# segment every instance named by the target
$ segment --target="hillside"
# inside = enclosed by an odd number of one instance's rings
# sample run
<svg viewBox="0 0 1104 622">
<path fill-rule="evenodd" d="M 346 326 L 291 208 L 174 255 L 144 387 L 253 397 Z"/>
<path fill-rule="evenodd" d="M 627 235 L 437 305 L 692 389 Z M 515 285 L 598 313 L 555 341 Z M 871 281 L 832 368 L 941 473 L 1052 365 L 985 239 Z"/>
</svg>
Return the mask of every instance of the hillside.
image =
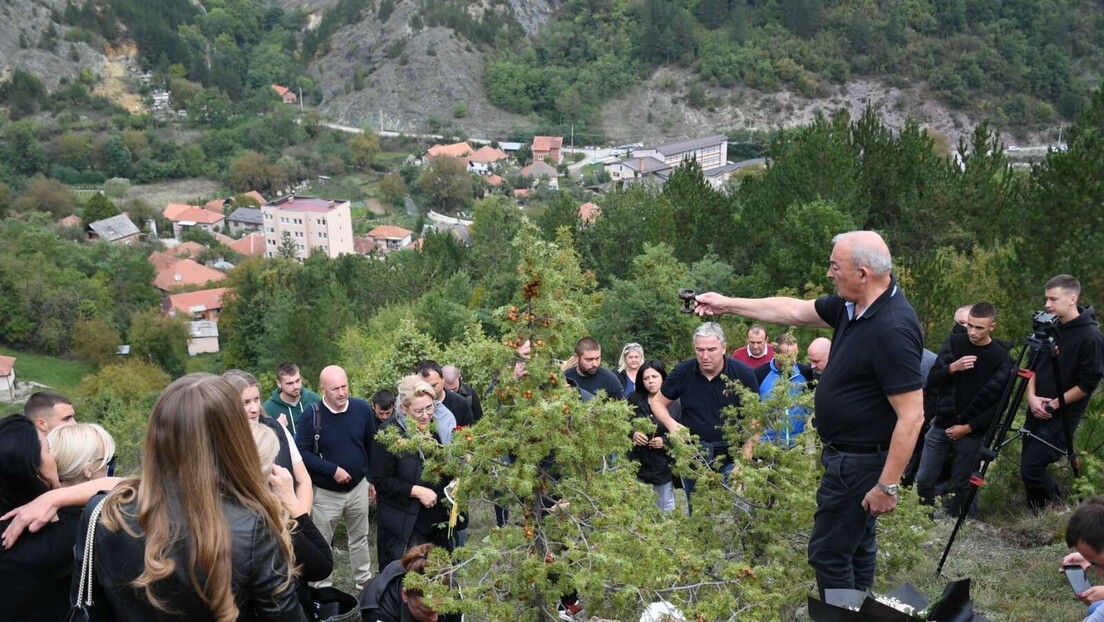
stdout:
<svg viewBox="0 0 1104 622">
<path fill-rule="evenodd" d="M 1006 2 L 926 2 L 886 5 L 875 11 L 859 0 L 828 3 L 823 0 L 348 0 L 166 0 L 157 11 L 139 0 L 8 0 L 0 10 L 0 80 L 19 68 L 39 77 L 51 91 L 63 81 L 104 79 L 95 90 L 130 111 L 140 110 L 138 67 L 152 71 L 155 81 L 175 76 L 186 95 L 211 86 L 237 102 L 272 83 L 287 84 L 339 123 L 411 132 L 452 132 L 488 137 L 528 132 L 575 133 L 578 142 L 669 139 L 725 130 L 766 129 L 804 124 L 819 111 L 875 109 L 894 128 L 910 115 L 953 139 L 984 118 L 1015 140 L 1047 140 L 1057 126 L 1070 121 L 1099 82 L 1104 59 L 1104 2 L 1100 0 L 1050 0 Z"/>
</svg>

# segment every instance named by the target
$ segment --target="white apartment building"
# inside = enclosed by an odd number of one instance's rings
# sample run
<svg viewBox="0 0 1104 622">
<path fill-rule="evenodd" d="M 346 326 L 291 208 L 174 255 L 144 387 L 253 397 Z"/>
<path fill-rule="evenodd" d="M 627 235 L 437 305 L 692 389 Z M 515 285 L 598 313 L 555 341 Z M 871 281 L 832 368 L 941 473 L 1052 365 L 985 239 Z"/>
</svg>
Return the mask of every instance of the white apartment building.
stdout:
<svg viewBox="0 0 1104 622">
<path fill-rule="evenodd" d="M 261 205 L 263 229 L 265 241 L 265 257 L 277 257 L 286 234 L 297 248 L 299 261 L 308 257 L 312 249 L 319 249 L 330 258 L 354 252 L 350 202 L 303 196 L 289 195 Z"/>
</svg>

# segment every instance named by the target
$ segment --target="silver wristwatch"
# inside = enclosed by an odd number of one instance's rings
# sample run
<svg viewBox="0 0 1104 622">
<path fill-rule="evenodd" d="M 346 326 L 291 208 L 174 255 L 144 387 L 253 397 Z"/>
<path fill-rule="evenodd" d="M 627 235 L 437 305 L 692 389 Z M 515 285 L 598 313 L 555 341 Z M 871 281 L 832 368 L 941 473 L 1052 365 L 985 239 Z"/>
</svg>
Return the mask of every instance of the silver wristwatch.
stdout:
<svg viewBox="0 0 1104 622">
<path fill-rule="evenodd" d="M 877 486 L 879 490 L 889 495 L 894 496 L 898 495 L 899 485 L 897 484 L 885 484 L 878 482 Z"/>
</svg>

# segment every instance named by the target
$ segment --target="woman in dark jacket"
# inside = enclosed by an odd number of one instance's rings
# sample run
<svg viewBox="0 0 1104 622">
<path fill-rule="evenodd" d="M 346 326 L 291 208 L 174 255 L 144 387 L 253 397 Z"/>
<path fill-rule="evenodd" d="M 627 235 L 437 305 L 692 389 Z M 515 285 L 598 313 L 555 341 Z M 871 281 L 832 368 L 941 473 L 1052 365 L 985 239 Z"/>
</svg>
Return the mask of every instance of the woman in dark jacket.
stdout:
<svg viewBox="0 0 1104 622">
<path fill-rule="evenodd" d="M 444 489 L 448 481 L 424 481 L 423 474 L 424 458 L 419 450 L 396 454 L 381 442 L 375 442 L 372 447 L 371 460 L 371 478 L 377 492 L 378 516 L 377 551 L 380 568 L 400 558 L 407 549 L 418 544 L 430 542 L 438 546 L 448 546 L 447 530 L 441 527 L 448 519 L 449 511 L 444 502 Z M 399 386 L 399 399 L 403 413 L 392 416 L 380 429 L 380 434 L 389 429 L 397 429 L 401 437 L 410 438 L 420 435 L 430 436 L 430 426 L 435 408 L 433 387 L 417 375 L 404 377 Z M 437 442 L 441 442 L 437 437 L 431 436 Z"/>
<path fill-rule="evenodd" d="M 65 619 L 69 609 L 67 596 L 73 567 L 72 553 L 80 512 L 78 508 L 61 508 L 57 519 L 36 533 L 27 533 L 10 548 L 0 548 L 0 585 L 4 586 L 5 597 L 0 598 L 0 620 L 60 621 Z M 0 421 L 0 515 L 32 501 L 40 495 L 59 485 L 55 462 L 32 422 L 21 415 L 12 415 Z M 2 521 L 0 531 L 7 528 L 9 521 Z"/>
<path fill-rule="evenodd" d="M 629 453 L 629 457 L 639 462 L 638 479 L 652 485 L 657 495 L 656 506 L 667 513 L 675 508 L 673 476 L 671 469 L 672 458 L 668 454 L 666 429 L 653 415 L 651 404 L 658 394 L 661 386 L 667 375 L 663 364 L 656 360 L 648 360 L 640 366 L 635 384 L 635 391 L 628 396 L 628 402 L 633 406 L 636 417 L 644 417 L 649 419 L 653 428 L 647 431 L 636 431 L 632 432 L 633 447 Z M 676 421 L 681 411 L 680 405 L 677 401 L 667 408 Z"/>
<path fill-rule="evenodd" d="M 99 523 L 93 526 L 92 615 L 124 622 L 132 620 L 245 621 L 260 620 L 307 622 L 296 595 L 288 517 L 262 477 L 258 455 L 240 399 L 240 393 L 225 380 L 209 374 L 191 374 L 176 381 L 161 394 L 149 418 L 140 479 L 126 480 L 104 499 Z M 76 568 L 82 567 L 89 516 L 100 499 L 95 497 L 85 508 L 76 548 Z"/>
</svg>

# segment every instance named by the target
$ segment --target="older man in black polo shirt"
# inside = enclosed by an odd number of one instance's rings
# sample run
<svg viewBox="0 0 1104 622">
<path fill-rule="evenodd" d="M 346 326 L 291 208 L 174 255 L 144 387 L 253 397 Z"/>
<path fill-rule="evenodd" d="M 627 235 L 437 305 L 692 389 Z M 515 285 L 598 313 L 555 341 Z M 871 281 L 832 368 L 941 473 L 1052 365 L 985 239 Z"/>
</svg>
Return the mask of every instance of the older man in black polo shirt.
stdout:
<svg viewBox="0 0 1104 622">
<path fill-rule="evenodd" d="M 693 335 L 695 358 L 680 362 L 666 379 L 652 406 L 654 415 L 671 433 L 683 427 L 669 415 L 668 406 L 676 400 L 681 400 L 682 422 L 692 433 L 698 436 L 706 456 L 720 472 L 727 473 L 733 469 L 733 462 L 722 434 L 723 424 L 721 410 L 728 406 L 740 406 L 740 398 L 737 392 L 728 390 L 727 382 L 738 381 L 750 390 L 758 391 L 758 384 L 752 369 L 726 354 L 726 341 L 723 329 L 715 322 L 707 322 L 696 329 Z M 689 501 L 694 485 L 693 481 L 684 479 L 684 487 Z"/>
<path fill-rule="evenodd" d="M 873 587 L 876 557 L 875 518 L 896 508 L 898 482 L 914 448 L 923 420 L 921 361 L 922 335 L 918 318 L 891 274 L 892 262 L 888 247 L 877 233 L 859 230 L 835 237 L 827 276 L 833 280 L 838 293 L 810 301 L 781 297 L 758 299 L 730 298 L 711 292 L 697 296 L 698 314 L 729 313 L 782 325 L 834 328 L 831 356 L 814 394 L 817 428 L 824 445 L 822 460 L 825 470 L 817 495 L 817 506 L 808 554 L 823 598 L 824 589 L 837 588 L 862 589 Z"/>
</svg>

